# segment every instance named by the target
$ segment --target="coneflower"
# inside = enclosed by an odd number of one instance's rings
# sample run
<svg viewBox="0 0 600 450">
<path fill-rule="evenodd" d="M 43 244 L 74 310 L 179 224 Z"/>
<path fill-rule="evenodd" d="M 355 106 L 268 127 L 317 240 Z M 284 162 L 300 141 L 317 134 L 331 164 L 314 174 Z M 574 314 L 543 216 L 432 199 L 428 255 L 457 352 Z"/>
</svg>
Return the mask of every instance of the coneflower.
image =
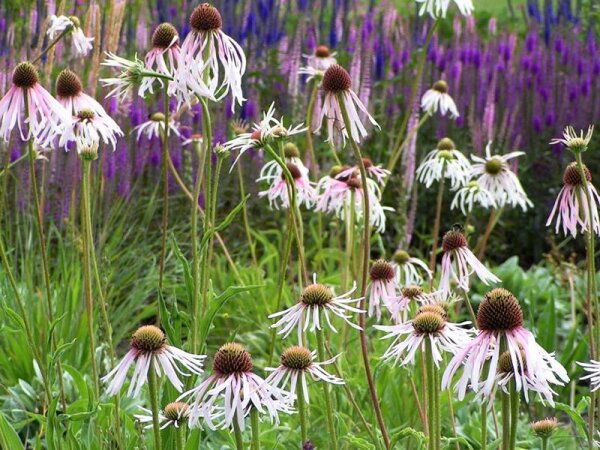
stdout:
<svg viewBox="0 0 600 450">
<path fill-rule="evenodd" d="M 380 185 L 384 184 L 386 178 L 390 175 L 390 170 L 384 169 L 379 165 L 375 165 L 371 159 L 367 158 L 363 158 L 363 162 L 368 176 L 374 178 Z M 359 166 L 353 166 L 347 168 L 338 174 L 337 177 L 342 179 L 350 177 L 353 173 L 359 173 Z"/>
<path fill-rule="evenodd" d="M 450 0 L 416 0 L 418 4 L 422 4 L 419 10 L 419 15 L 429 14 L 433 19 L 441 17 L 445 19 L 450 4 Z M 474 9 L 472 0 L 453 0 L 462 15 L 471 15 Z"/>
<path fill-rule="evenodd" d="M 424 280 L 424 278 L 421 274 L 422 271 L 427 279 L 431 279 L 433 275 L 425 263 L 418 258 L 411 256 L 409 252 L 405 250 L 399 249 L 394 254 L 392 258 L 392 265 L 394 269 L 397 282 L 399 286 L 405 286 L 417 284 L 421 284 Z"/>
<path fill-rule="evenodd" d="M 434 83 L 433 87 L 425 92 L 421 100 L 421 108 L 427 113 L 431 115 L 438 112 L 443 116 L 450 115 L 450 117 L 455 119 L 460 116 L 453 98 L 448 93 L 448 86 L 446 82 L 441 80 Z"/>
<path fill-rule="evenodd" d="M 381 321 L 381 304 L 387 304 L 395 301 L 398 294 L 398 287 L 395 281 L 395 274 L 393 266 L 387 261 L 383 259 L 379 259 L 372 264 L 370 271 L 370 283 L 368 287 L 369 297 L 368 316 L 372 317 L 375 313 L 377 321 Z"/>
<path fill-rule="evenodd" d="M 114 151 L 116 147 L 117 138 L 124 135 L 119 126 L 109 117 L 105 114 L 99 115 L 94 111 L 90 109 L 80 109 L 77 113 L 66 129 L 60 140 L 60 145 L 65 145 L 72 140 L 76 140 L 83 143 L 87 146 L 92 146 L 102 141 L 107 145 L 111 145 Z"/>
<path fill-rule="evenodd" d="M 317 200 L 317 193 L 312 183 L 309 179 L 307 173 L 302 171 L 299 167 L 292 163 L 286 163 L 287 168 L 292 177 L 296 192 L 297 206 L 303 205 L 308 209 L 312 208 Z M 272 184 L 268 190 L 259 192 L 259 197 L 267 196 L 270 206 L 276 209 L 282 207 L 286 209 L 290 207 L 289 187 L 283 172 L 276 177 L 270 176 L 261 177 L 256 181 L 267 181 Z"/>
<path fill-rule="evenodd" d="M 93 37 L 87 38 L 83 32 L 79 19 L 75 16 L 60 16 L 52 15 L 50 18 L 49 26 L 47 34 L 50 39 L 54 39 L 59 35 L 63 33 L 71 33 L 72 39 L 72 50 L 74 55 L 78 57 L 83 57 L 87 55 L 92 48 L 92 43 L 94 39 Z"/>
<path fill-rule="evenodd" d="M 148 120 L 135 127 L 131 132 L 136 132 L 136 140 L 139 142 L 143 135 L 149 140 L 154 138 L 158 139 L 163 138 L 165 126 L 165 115 L 161 112 L 156 112 L 148 115 Z M 180 133 L 178 123 L 173 120 L 173 115 L 170 113 L 169 118 L 168 135 L 174 134 L 179 137 Z"/>
<path fill-rule="evenodd" d="M 161 23 L 154 31 L 152 37 L 152 48 L 146 54 L 144 61 L 147 69 L 168 77 L 172 77 L 180 61 L 180 56 L 179 37 L 177 31 L 173 25 L 169 23 Z M 142 97 L 146 91 L 153 93 L 152 83 L 157 80 L 161 87 L 165 85 L 161 78 L 153 78 L 149 77 L 143 79 L 140 94 Z"/>
<path fill-rule="evenodd" d="M 495 199 L 491 192 L 480 186 L 477 181 L 471 181 L 465 186 L 464 186 L 457 191 L 451 203 L 451 210 L 459 207 L 463 214 L 466 215 L 472 212 L 474 206 L 479 206 L 485 209 L 497 208 L 497 204 Z"/>
<path fill-rule="evenodd" d="M 558 420 L 554 417 L 548 417 L 548 418 L 537 421 L 531 423 L 530 427 L 534 434 L 542 440 L 541 450 L 547 450 L 548 441 L 553 434 L 559 426 Z"/>
<path fill-rule="evenodd" d="M 189 416 L 189 404 L 182 402 L 174 402 L 167 404 L 159 414 L 160 426 L 161 431 L 171 426 L 179 428 L 186 424 Z M 152 411 L 145 408 L 140 408 L 144 414 L 136 414 L 135 417 L 140 423 L 144 424 L 147 429 L 152 428 L 152 419 L 153 421 Z"/>
<path fill-rule="evenodd" d="M 307 66 L 300 68 L 298 73 L 309 75 L 308 80 L 315 78 L 321 79 L 328 68 L 337 63 L 336 57 L 336 52 L 331 52 L 330 48 L 325 45 L 318 45 L 312 55 L 302 55 L 306 58 Z"/>
<path fill-rule="evenodd" d="M 418 167 L 416 172 L 418 181 L 422 183 L 428 188 L 435 182 L 439 182 L 443 179 L 449 179 L 451 183 L 451 189 L 455 190 L 468 183 L 471 166 L 467 158 L 463 155 L 461 151 L 457 150 L 453 141 L 448 138 L 443 138 L 439 142 L 436 148 L 428 154 Z"/>
<path fill-rule="evenodd" d="M 300 156 L 300 152 L 298 148 L 295 144 L 288 142 L 283 146 L 284 156 L 284 161 L 289 164 L 293 164 L 295 166 L 304 174 L 308 175 L 309 169 L 304 164 Z M 283 171 L 277 160 L 271 160 L 264 164 L 260 172 L 259 179 L 264 180 L 272 180 L 280 177 Z"/>
</svg>

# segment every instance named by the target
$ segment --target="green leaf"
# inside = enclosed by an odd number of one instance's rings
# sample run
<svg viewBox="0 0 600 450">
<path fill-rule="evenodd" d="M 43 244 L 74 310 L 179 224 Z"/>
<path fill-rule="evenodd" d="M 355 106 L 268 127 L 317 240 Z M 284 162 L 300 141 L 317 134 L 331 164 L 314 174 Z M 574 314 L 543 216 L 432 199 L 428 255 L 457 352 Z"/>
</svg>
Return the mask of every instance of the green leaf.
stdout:
<svg viewBox="0 0 600 450">
<path fill-rule="evenodd" d="M 0 412 L 0 448 L 7 449 L 21 449 L 25 448 L 19 438 L 17 433 L 8 421 L 4 414 Z"/>
<path fill-rule="evenodd" d="M 581 415 L 581 411 L 583 411 L 589 404 L 589 397 L 582 397 L 582 398 L 577 405 L 576 409 L 570 407 L 569 405 L 557 402 L 555 405 L 555 409 L 565 412 L 569 417 L 576 425 L 576 427 L 581 436 L 586 436 L 586 422 Z"/>
</svg>

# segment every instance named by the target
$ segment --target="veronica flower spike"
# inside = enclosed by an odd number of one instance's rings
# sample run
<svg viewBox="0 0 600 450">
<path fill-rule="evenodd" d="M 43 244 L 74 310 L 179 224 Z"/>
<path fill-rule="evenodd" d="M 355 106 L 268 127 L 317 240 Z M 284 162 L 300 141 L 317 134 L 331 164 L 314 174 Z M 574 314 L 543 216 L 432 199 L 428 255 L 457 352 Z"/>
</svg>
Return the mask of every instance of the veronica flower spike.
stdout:
<svg viewBox="0 0 600 450">
<path fill-rule="evenodd" d="M 72 50 L 74 55 L 78 57 L 85 57 L 92 48 L 92 43 L 95 38 L 89 38 L 84 35 L 79 19 L 73 15 L 69 17 L 52 15 L 50 18 L 49 26 L 47 34 L 50 39 L 54 39 L 63 32 L 70 32 L 72 37 Z"/>
<path fill-rule="evenodd" d="M 0 102 L 0 137 L 8 142 L 11 132 L 16 126 L 19 130 L 21 139 L 25 141 L 33 139 L 35 144 L 44 148 L 49 147 L 56 137 L 61 136 L 71 121 L 71 114 L 39 84 L 39 79 L 37 70 L 33 64 L 26 62 L 22 62 L 17 65 L 13 72 L 12 79 L 12 85 Z M 27 109 L 25 105 L 25 94 L 27 98 Z"/>
<path fill-rule="evenodd" d="M 439 112 L 442 116 L 446 116 L 449 112 L 450 117 L 454 119 L 458 118 L 460 116 L 453 98 L 448 93 L 448 87 L 446 82 L 442 80 L 435 82 L 432 88 L 425 92 L 421 100 L 421 108 L 428 114 L 432 115 Z"/>
<path fill-rule="evenodd" d="M 347 71 L 339 65 L 333 63 L 325 72 L 322 83 L 322 88 L 324 92 L 324 101 L 316 128 L 320 129 L 325 118 L 327 122 L 328 136 L 328 140 L 332 140 L 334 135 L 334 129 L 341 133 L 344 140 L 345 141 L 350 135 L 355 142 L 359 142 L 368 135 L 367 131 L 359 115 L 359 111 L 365 114 L 369 121 L 375 126 L 379 128 L 378 124 L 368 112 L 366 108 L 356 94 L 351 88 L 351 78 Z M 350 126 L 349 130 L 346 129 L 342 113 L 342 104 L 347 112 Z"/>
<path fill-rule="evenodd" d="M 134 369 L 127 395 L 131 397 L 137 397 L 147 380 L 149 370 L 155 370 L 159 376 L 164 373 L 176 390 L 182 393 L 183 385 L 180 376 L 198 375 L 202 374 L 202 363 L 206 357 L 202 355 L 193 355 L 177 348 L 166 344 L 166 336 L 158 327 L 151 325 L 139 327 L 132 337 L 129 350 L 117 366 L 101 379 L 108 384 L 106 391 L 107 395 L 116 395 L 124 385 L 130 367 L 134 364 Z"/>
</svg>

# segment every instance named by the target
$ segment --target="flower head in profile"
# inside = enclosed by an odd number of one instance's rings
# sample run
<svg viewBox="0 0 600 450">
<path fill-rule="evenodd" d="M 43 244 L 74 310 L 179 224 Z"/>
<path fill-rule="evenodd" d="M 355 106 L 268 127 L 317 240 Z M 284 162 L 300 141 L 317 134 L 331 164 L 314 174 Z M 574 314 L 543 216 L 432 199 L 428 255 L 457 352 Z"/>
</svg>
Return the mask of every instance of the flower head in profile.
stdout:
<svg viewBox="0 0 600 450">
<path fill-rule="evenodd" d="M 381 304 L 386 304 L 394 301 L 398 294 L 398 287 L 395 281 L 395 276 L 394 267 L 387 261 L 383 259 L 379 259 L 372 264 L 370 271 L 369 298 L 368 314 L 370 318 L 375 314 L 378 322 L 381 320 Z"/>
<path fill-rule="evenodd" d="M 449 112 L 450 117 L 454 119 L 458 118 L 460 116 L 453 98 L 448 93 L 448 87 L 446 82 L 442 80 L 435 82 L 432 88 L 427 90 L 423 95 L 421 101 L 421 108 L 428 114 L 432 115 L 439 112 L 442 116 L 446 116 Z"/>
<path fill-rule="evenodd" d="M 15 67 L 12 77 L 12 85 L 0 101 L 0 137 L 8 142 L 12 130 L 17 127 L 23 141 L 33 139 L 35 144 L 43 148 L 50 147 L 55 138 L 63 134 L 65 129 L 71 123 L 71 114 L 40 85 L 38 72 L 35 66 L 28 62 L 22 62 Z M 27 107 L 25 103 L 25 95 L 27 99 Z"/>
<path fill-rule="evenodd" d="M 584 164 L 583 171 L 586 179 L 587 193 L 592 201 L 589 210 L 586 198 L 587 198 L 580 170 L 576 162 L 572 162 L 565 170 L 563 177 L 563 186 L 558 195 L 547 221 L 546 226 L 550 226 L 555 220 L 555 232 L 558 233 L 561 228 L 564 234 L 571 234 L 574 238 L 579 231 L 583 233 L 593 230 L 594 233 L 600 234 L 600 222 L 598 212 L 598 207 L 600 200 L 598 193 L 592 183 L 592 177 L 588 168 Z"/>
<path fill-rule="evenodd" d="M 189 404 L 182 402 L 173 402 L 166 405 L 163 410 L 159 412 L 159 422 L 161 431 L 171 426 L 178 428 L 187 423 L 189 415 Z M 145 408 L 140 408 L 144 414 L 135 414 L 136 419 L 148 429 L 152 428 L 153 424 L 153 420 L 152 411 Z"/>
<path fill-rule="evenodd" d="M 82 109 L 74 116 L 70 126 L 61 137 L 60 141 L 61 145 L 66 145 L 68 141 L 74 140 L 82 143 L 86 146 L 98 145 L 100 141 L 107 145 L 111 145 L 114 151 L 116 147 L 116 142 L 118 137 L 124 135 L 119 126 L 107 114 L 99 115 L 92 110 L 86 109 Z"/>
<path fill-rule="evenodd" d="M 233 97 L 232 110 L 236 102 L 241 105 L 244 100 L 242 89 L 242 78 L 246 69 L 246 57 L 242 48 L 237 42 L 222 31 L 223 22 L 220 12 L 213 6 L 207 3 L 202 3 L 194 9 L 190 17 L 189 22 L 191 29 L 181 45 L 181 55 L 179 67 L 175 72 L 173 87 L 181 98 L 190 103 L 195 96 L 208 97 L 218 101 L 230 93 Z"/>
<path fill-rule="evenodd" d="M 486 147 L 485 158 L 474 155 L 470 155 L 474 162 L 471 171 L 471 176 L 475 178 L 480 187 L 491 193 L 496 203 L 497 207 L 502 207 L 506 205 L 513 207 L 520 206 L 524 212 L 533 205 L 524 190 L 517 176 L 511 169 L 509 165 L 509 161 L 526 153 L 517 151 L 502 155 L 491 155 L 491 140 Z"/>
<path fill-rule="evenodd" d="M 450 385 L 455 374 L 462 368 L 462 374 L 456 386 L 459 399 L 463 399 L 469 386 L 476 392 L 482 391 L 483 396 L 490 396 L 498 379 L 498 371 L 501 370 L 501 381 L 513 377 L 518 392 L 545 384 L 544 389 L 549 389 L 548 383 L 561 384 L 569 381 L 566 370 L 556 359 L 536 342 L 532 333 L 523 327 L 523 313 L 518 301 L 512 293 L 502 288 L 495 288 L 485 295 L 477 312 L 477 323 L 478 333 L 476 337 L 454 356 L 443 375 L 442 382 L 443 390 Z M 504 341 L 508 354 L 501 359 L 501 346 Z M 552 397 L 551 390 L 543 394 L 547 399 Z"/>
<path fill-rule="evenodd" d="M 451 204 L 451 209 L 455 209 L 459 207 L 464 215 L 466 215 L 472 211 L 474 206 L 479 206 L 485 209 L 495 208 L 497 207 L 495 197 L 486 189 L 481 187 L 477 181 L 470 181 L 469 183 L 458 190 L 455 195 Z"/>
<path fill-rule="evenodd" d="M 310 209 L 317 201 L 317 193 L 308 177 L 307 173 L 302 171 L 299 167 L 292 163 L 286 163 L 287 168 L 292 177 L 295 189 L 298 206 L 304 205 L 305 207 Z M 268 181 L 272 184 L 268 190 L 259 192 L 260 197 L 266 196 L 269 200 L 270 206 L 278 210 L 280 206 L 286 209 L 290 208 L 289 187 L 284 173 L 282 170 L 278 176 L 266 176 L 258 179 L 257 181 Z"/>
<path fill-rule="evenodd" d="M 336 357 L 320 362 L 315 362 L 316 351 L 311 351 L 305 347 L 301 346 L 293 346 L 286 349 L 281 355 L 280 364 L 277 368 L 267 368 L 266 371 L 271 372 L 265 381 L 271 386 L 284 389 L 289 386 L 288 391 L 293 393 L 297 391 L 298 382 L 302 387 L 303 397 L 306 403 L 309 403 L 309 391 L 307 383 L 307 379 L 309 375 L 314 381 L 322 381 L 330 384 L 341 385 L 345 382 L 340 378 L 327 372 L 323 367 L 334 362 L 338 358 Z"/>
<path fill-rule="evenodd" d="M 131 132 L 137 132 L 136 139 L 139 142 L 144 135 L 149 141 L 154 138 L 158 139 L 163 137 L 165 126 L 165 116 L 161 111 L 148 115 L 148 120 L 135 127 Z M 169 117 L 168 136 L 172 133 L 177 136 L 181 136 L 178 125 L 173 118 L 171 113 Z"/>
<path fill-rule="evenodd" d="M 293 164 L 304 174 L 308 175 L 309 169 L 304 164 L 300 156 L 300 152 L 298 148 L 295 144 L 289 142 L 284 145 L 284 159 L 287 164 Z M 271 180 L 280 177 L 283 170 L 276 160 L 271 160 L 265 164 L 261 169 L 259 179 Z"/>
<path fill-rule="evenodd" d="M 119 76 L 110 78 L 104 78 L 100 80 L 104 87 L 113 88 L 105 97 L 116 97 L 119 101 L 123 101 L 130 96 L 134 89 L 138 89 L 138 94 L 143 97 L 145 93 L 146 85 L 142 85 L 144 79 L 148 74 L 145 63 L 135 55 L 133 60 L 129 60 L 118 56 L 112 53 L 107 53 L 107 59 L 100 64 L 120 70 Z"/>
<path fill-rule="evenodd" d="M 394 269 L 396 277 L 396 281 L 399 286 L 405 286 L 422 283 L 424 279 L 421 273 L 423 273 L 427 279 L 431 279 L 433 275 L 431 271 L 425 263 L 419 259 L 410 255 L 409 251 L 398 249 L 394 254 L 392 258 L 392 265 Z"/>
<path fill-rule="evenodd" d="M 418 168 L 416 173 L 418 180 L 428 188 L 435 182 L 445 179 L 450 180 L 451 185 L 451 189 L 455 190 L 467 183 L 471 166 L 467 158 L 463 155 L 461 151 L 457 150 L 453 141 L 448 138 L 443 138 L 438 144 L 436 149 L 432 150 L 425 158 Z"/>
<path fill-rule="evenodd" d="M 152 35 L 152 48 L 147 52 L 144 60 L 146 68 L 150 71 L 169 77 L 172 77 L 180 60 L 180 56 L 179 37 L 177 31 L 173 25 L 165 22 L 157 26 Z M 159 77 L 144 77 L 141 84 L 140 91 L 142 97 L 146 91 L 153 93 L 153 83 L 156 82 L 162 87 L 164 83 L 163 79 Z"/>
<path fill-rule="evenodd" d="M 302 332 L 308 330 L 312 331 L 324 329 L 325 324 L 334 332 L 338 332 L 331 322 L 331 314 L 340 318 L 353 328 L 362 329 L 351 321 L 352 314 L 361 314 L 366 312 L 354 306 L 361 302 L 362 298 L 351 298 L 352 293 L 356 291 L 356 284 L 350 291 L 337 296 L 330 287 L 317 283 L 316 273 L 313 277 L 313 283 L 305 287 L 297 303 L 288 309 L 270 315 L 269 318 L 278 320 L 270 327 L 279 329 L 278 334 L 282 334 L 285 339 L 296 327 L 298 334 L 299 342 L 301 342 Z"/>
<path fill-rule="evenodd" d="M 203 418 L 211 429 L 231 427 L 235 421 L 240 429 L 244 428 L 245 418 L 253 407 L 261 414 L 267 414 L 271 422 L 279 424 L 279 412 L 293 413 L 291 406 L 295 398 L 294 394 L 275 387 L 253 372 L 253 363 L 250 353 L 241 345 L 237 343 L 226 343 L 215 354 L 213 362 L 213 372 L 209 377 L 196 387 L 180 396 L 179 400 L 190 397 L 189 423 L 191 427 L 198 426 L 200 418 Z"/>
<path fill-rule="evenodd" d="M 375 126 L 380 127 L 369 113 L 361 101 L 351 88 L 351 79 L 349 74 L 344 68 L 337 64 L 332 64 L 325 72 L 323 76 L 322 87 L 324 94 L 324 101 L 316 128 L 320 129 L 325 118 L 327 122 L 328 140 L 332 140 L 334 136 L 334 129 L 342 135 L 344 141 L 350 136 L 357 143 L 367 136 L 367 131 L 359 116 L 359 112 L 364 113 L 370 122 Z M 349 129 L 347 129 L 344 121 L 343 114 L 344 109 L 347 115 Z"/>
<path fill-rule="evenodd" d="M 66 31 L 71 33 L 73 54 L 78 57 L 85 57 L 92 48 L 92 43 L 94 39 L 86 37 L 81 27 L 79 19 L 74 16 L 60 16 L 52 15 L 50 18 L 49 27 L 47 33 L 49 39 L 55 39 L 57 36 Z"/>
<path fill-rule="evenodd" d="M 372 178 L 378 182 L 378 184 L 383 185 L 386 178 L 390 175 L 390 171 L 381 167 L 380 165 L 375 165 L 371 159 L 367 158 L 363 158 L 363 162 L 367 175 Z M 360 167 L 358 165 L 346 168 L 337 175 L 337 177 L 342 179 L 347 178 L 351 176 L 356 173 L 359 173 Z"/>
<path fill-rule="evenodd" d="M 473 272 L 485 284 L 496 283 L 501 280 L 488 270 L 477 258 L 468 247 L 468 243 L 462 231 L 454 229 L 449 231 L 443 236 L 442 243 L 442 247 L 443 251 L 439 289 L 444 292 L 450 292 L 450 281 L 452 277 L 455 280 L 460 288 L 468 292 L 470 288 L 470 277 Z"/>
<path fill-rule="evenodd" d="M 146 382 L 149 370 L 154 370 L 160 376 L 164 374 L 178 392 L 182 392 L 183 386 L 180 376 L 188 376 L 192 374 L 200 375 L 202 371 L 202 364 L 205 356 L 191 354 L 172 346 L 166 344 L 166 336 L 160 328 L 152 325 L 146 325 L 137 329 L 132 337 L 129 350 L 116 367 L 103 377 L 102 381 L 108 383 L 106 392 L 108 396 L 118 394 L 125 382 L 129 369 L 133 365 L 134 369 L 127 395 L 131 397 L 137 397 Z"/>
<path fill-rule="evenodd" d="M 393 322 L 397 324 L 401 323 L 405 323 L 408 319 L 409 306 L 413 303 L 424 303 L 424 299 L 427 295 L 419 285 L 414 284 L 412 285 L 406 285 L 400 289 L 399 295 L 387 298 L 384 304 L 390 313 Z"/>
<path fill-rule="evenodd" d="M 548 417 L 548 418 L 536 421 L 530 424 L 532 431 L 539 437 L 543 439 L 549 438 L 559 426 L 558 421 L 556 417 Z"/>
<path fill-rule="evenodd" d="M 471 332 L 463 327 L 471 322 L 456 324 L 447 321 L 447 314 L 443 307 L 436 305 L 427 305 L 420 308 L 413 319 L 404 323 L 391 326 L 382 326 L 376 325 L 374 328 L 389 333 L 381 339 L 394 338 L 393 342 L 381 358 L 385 361 L 403 366 L 414 364 L 417 351 L 424 351 L 426 341 L 431 343 L 433 361 L 438 368 L 443 359 L 442 352 L 457 354 L 463 346 L 469 342 Z"/>
<path fill-rule="evenodd" d="M 416 0 L 418 4 L 421 4 L 419 11 L 419 15 L 429 14 L 433 19 L 441 17 L 445 19 L 451 0 Z M 467 16 L 473 13 L 474 8 L 472 0 L 452 0 L 452 2 L 456 4 L 461 14 Z"/>
<path fill-rule="evenodd" d="M 571 125 L 566 127 L 563 133 L 563 138 L 554 139 L 549 143 L 552 145 L 558 144 L 562 144 L 570 150 L 575 153 L 579 153 L 587 150 L 590 141 L 593 135 L 594 126 L 590 125 L 584 136 L 584 130 L 581 130 L 579 136 Z"/>
<path fill-rule="evenodd" d="M 326 45 L 318 45 L 312 55 L 303 55 L 306 59 L 307 66 L 299 69 L 299 74 L 304 74 L 308 75 L 308 80 L 314 79 L 321 80 L 326 70 L 333 65 L 337 64 L 336 53 L 331 51 Z"/>
</svg>

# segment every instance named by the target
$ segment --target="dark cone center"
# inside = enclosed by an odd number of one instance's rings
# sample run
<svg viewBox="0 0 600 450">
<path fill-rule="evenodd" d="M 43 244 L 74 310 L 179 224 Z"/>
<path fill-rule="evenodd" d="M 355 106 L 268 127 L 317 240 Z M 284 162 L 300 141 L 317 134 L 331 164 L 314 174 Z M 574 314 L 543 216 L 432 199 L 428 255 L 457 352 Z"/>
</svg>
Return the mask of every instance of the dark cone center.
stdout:
<svg viewBox="0 0 600 450">
<path fill-rule="evenodd" d="M 73 72 L 71 70 L 65 69 L 59 75 L 56 82 L 56 92 L 59 97 L 74 97 L 80 93 L 81 93 L 83 89 L 82 84 L 78 76 Z"/>
<path fill-rule="evenodd" d="M 38 74 L 37 70 L 34 65 L 28 62 L 23 62 L 18 64 L 14 70 L 12 80 L 14 85 L 21 88 L 30 88 L 34 86 L 39 80 Z"/>
<path fill-rule="evenodd" d="M 250 372 L 253 367 L 251 356 L 240 344 L 234 343 L 227 343 L 220 348 L 215 355 L 213 363 L 213 370 L 220 375 L 227 375 L 235 373 L 239 373 Z"/>
<path fill-rule="evenodd" d="M 334 64 L 327 69 L 324 75 L 322 83 L 323 89 L 327 92 L 335 93 L 347 91 L 351 88 L 351 79 L 349 73 L 342 67 L 340 65 Z"/>
<path fill-rule="evenodd" d="M 503 331 L 510 330 L 523 325 L 523 313 L 518 301 L 510 291 L 502 288 L 495 288 L 486 294 L 478 309 L 477 316 L 477 325 L 480 330 L 493 331 Z"/>
<path fill-rule="evenodd" d="M 194 9 L 190 17 L 190 26 L 199 31 L 211 31 L 220 29 L 222 26 L 222 19 L 221 15 L 217 9 L 208 3 L 203 3 Z"/>
</svg>

